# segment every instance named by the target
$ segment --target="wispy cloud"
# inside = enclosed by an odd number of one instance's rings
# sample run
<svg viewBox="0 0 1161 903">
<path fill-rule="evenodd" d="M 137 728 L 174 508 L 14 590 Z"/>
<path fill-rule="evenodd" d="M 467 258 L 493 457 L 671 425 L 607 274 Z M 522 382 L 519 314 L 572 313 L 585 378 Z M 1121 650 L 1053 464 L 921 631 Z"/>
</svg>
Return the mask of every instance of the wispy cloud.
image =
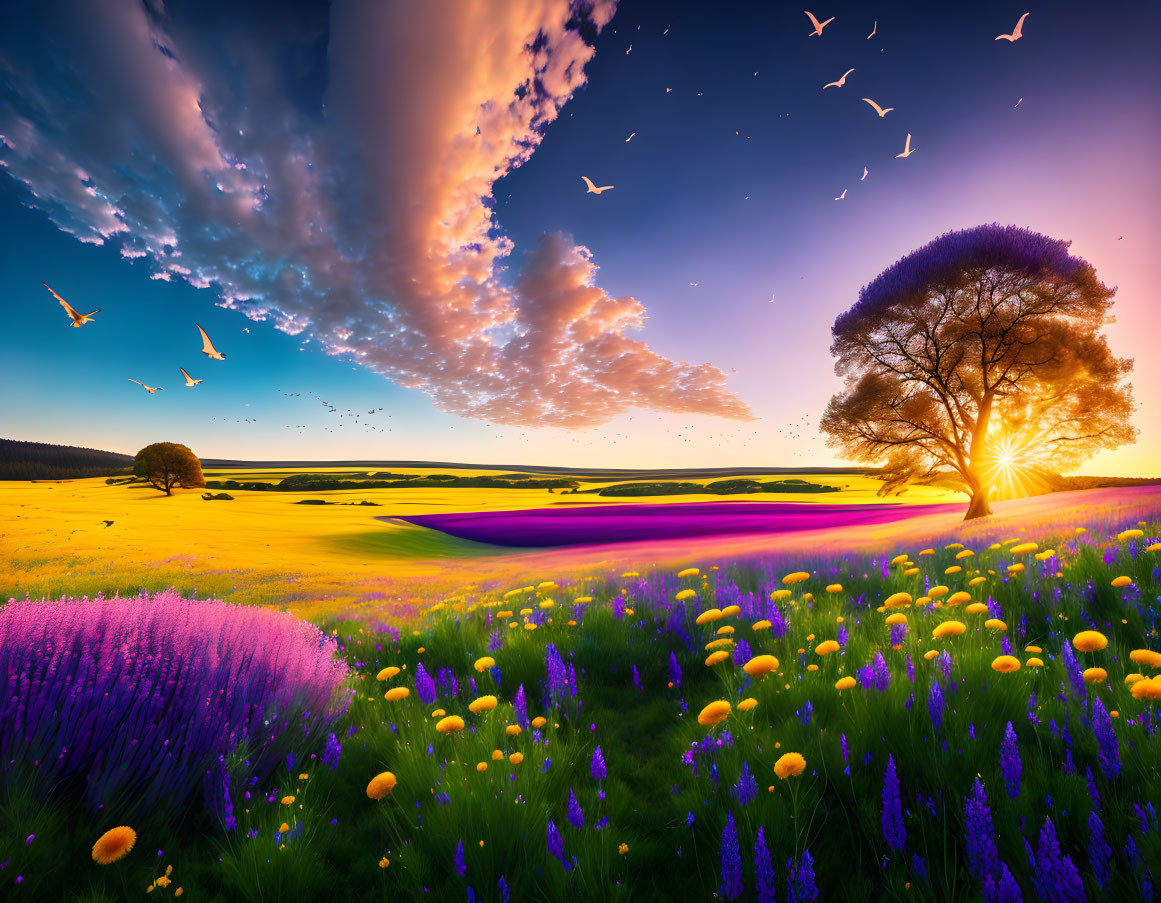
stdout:
<svg viewBox="0 0 1161 903">
<path fill-rule="evenodd" d="M 666 359 L 629 334 L 643 326 L 644 308 L 634 297 L 613 297 L 597 285 L 591 253 L 566 235 L 552 231 L 519 256 L 492 210 L 493 184 L 528 159 L 565 102 L 584 84 L 594 37 L 612 18 L 616 1 L 514 0 L 503 2 L 343 2 L 285 13 L 273 5 L 256 9 L 97 0 L 60 14 L 50 8 L 27 13 L 0 41 L 0 165 L 29 190 L 28 200 L 81 241 L 119 243 L 123 257 L 148 261 L 154 278 L 185 281 L 216 291 L 221 303 L 292 334 L 306 334 L 401 385 L 424 391 L 444 411 L 500 423 L 581 426 L 603 422 L 632 406 L 749 419 L 750 409 L 728 389 L 721 369 Z"/>
</svg>

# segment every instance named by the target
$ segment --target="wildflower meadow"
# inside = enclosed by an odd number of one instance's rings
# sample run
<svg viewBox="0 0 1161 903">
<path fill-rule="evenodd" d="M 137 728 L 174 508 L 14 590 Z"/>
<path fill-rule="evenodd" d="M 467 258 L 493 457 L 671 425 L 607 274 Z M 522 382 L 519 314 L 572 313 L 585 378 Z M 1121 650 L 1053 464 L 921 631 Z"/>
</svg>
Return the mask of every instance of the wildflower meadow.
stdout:
<svg viewBox="0 0 1161 903">
<path fill-rule="evenodd" d="M 428 601 L 414 626 L 381 623 L 372 616 L 309 623 L 272 610 L 160 595 L 10 603 L 0 611 L 0 662 L 8 678 L 0 712 L 3 784 L 0 874 L 5 898 L 109 900 L 173 894 L 199 900 L 582 900 L 709 899 L 777 901 L 906 899 L 972 901 L 1151 900 L 1161 855 L 1159 744 L 1161 524 L 1112 522 L 961 544 L 948 536 L 925 547 L 780 560 L 742 559 L 506 585 L 480 584 L 452 597 Z"/>
</svg>

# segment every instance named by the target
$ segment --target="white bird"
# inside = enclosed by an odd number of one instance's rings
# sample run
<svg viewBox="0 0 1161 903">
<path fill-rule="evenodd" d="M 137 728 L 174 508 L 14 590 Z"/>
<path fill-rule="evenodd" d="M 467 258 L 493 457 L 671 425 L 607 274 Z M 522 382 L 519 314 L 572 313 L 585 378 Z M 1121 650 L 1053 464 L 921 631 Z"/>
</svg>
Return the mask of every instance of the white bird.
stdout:
<svg viewBox="0 0 1161 903">
<path fill-rule="evenodd" d="M 203 382 L 203 379 L 193 379 L 184 368 L 178 367 L 185 380 L 185 385 L 188 387 L 192 387 Z"/>
<path fill-rule="evenodd" d="M 637 134 L 634 130 L 626 140 L 625 138 L 625 143 L 627 143 Z"/>
<path fill-rule="evenodd" d="M 874 23 L 872 32 L 867 36 L 868 40 L 876 34 L 877 30 L 877 20 L 875 20 Z"/>
<path fill-rule="evenodd" d="M 824 89 L 834 86 L 841 87 L 845 85 L 846 78 L 855 70 L 852 67 L 837 80 L 823 86 Z"/>
<path fill-rule="evenodd" d="M 834 20 L 834 16 L 820 23 L 818 19 L 810 12 L 804 10 L 804 12 L 811 21 L 814 27 L 814 31 L 810 34 L 813 36 L 821 36 L 825 26 Z"/>
<path fill-rule="evenodd" d="M 690 282 L 689 285 L 695 287 L 699 286 L 699 283 L 697 282 Z"/>
<path fill-rule="evenodd" d="M 909 132 L 907 135 L 904 152 L 896 156 L 896 158 L 906 158 L 916 151 L 916 149 L 910 146 L 911 136 Z"/>
<path fill-rule="evenodd" d="M 861 98 L 866 102 L 876 111 L 880 118 L 884 117 L 889 112 L 895 109 L 891 107 L 885 108 L 881 108 L 876 102 L 869 98 Z"/>
<path fill-rule="evenodd" d="M 1017 102 L 1014 106 L 1014 108 L 1019 106 L 1022 101 L 1023 97 L 1019 98 Z"/>
<path fill-rule="evenodd" d="M 847 191 L 848 190 L 844 188 L 844 189 L 841 195 L 835 198 L 836 201 L 844 199 L 846 195 Z"/>
<path fill-rule="evenodd" d="M 158 391 L 164 391 L 163 387 L 151 387 L 139 381 L 130 378 L 129 381 L 137 384 L 141 386 L 150 394 L 154 394 Z"/>
<path fill-rule="evenodd" d="M 219 360 L 225 360 L 225 355 L 215 349 L 209 337 L 203 328 L 199 325 L 194 323 L 201 335 L 203 340 L 203 345 L 202 352 L 212 359 Z"/>
<path fill-rule="evenodd" d="M 101 309 L 95 310 L 87 314 L 80 314 L 73 308 L 60 296 L 45 283 L 41 282 L 45 287 L 58 301 L 72 320 L 72 326 L 78 328 L 87 322 L 91 322 L 94 314 L 99 313 Z"/>
<path fill-rule="evenodd" d="M 599 194 L 607 190 L 614 188 L 614 186 L 610 185 L 598 187 L 586 176 L 582 176 L 582 180 L 587 184 L 587 193 Z"/>
<path fill-rule="evenodd" d="M 1002 34 L 997 36 L 994 40 L 1006 40 L 1012 42 L 1019 40 L 1022 36 L 1022 26 L 1029 13 L 1025 12 L 1019 19 L 1016 26 L 1011 34 Z"/>
<path fill-rule="evenodd" d="M 867 167 L 864 167 L 864 171 L 862 177 L 861 175 L 860 181 L 864 181 L 868 174 L 868 170 Z"/>
</svg>

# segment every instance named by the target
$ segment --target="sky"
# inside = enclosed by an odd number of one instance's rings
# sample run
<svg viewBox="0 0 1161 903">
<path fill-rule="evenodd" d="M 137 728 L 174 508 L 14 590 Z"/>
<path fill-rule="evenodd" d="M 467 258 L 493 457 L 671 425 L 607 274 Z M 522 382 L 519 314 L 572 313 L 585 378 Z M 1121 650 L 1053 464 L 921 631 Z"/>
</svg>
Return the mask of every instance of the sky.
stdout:
<svg viewBox="0 0 1161 903">
<path fill-rule="evenodd" d="M 1161 235 L 1161 8 L 1151 2 L 966 4 L 834 3 L 811 11 L 831 21 L 817 37 L 801 7 L 780 3 L 507 2 L 253 3 L 96 0 L 5 8 L 0 46 L 0 436 L 131 452 L 153 441 L 182 441 L 204 458 L 422 460 L 602 467 L 816 466 L 842 463 L 817 430 L 827 400 L 842 387 L 829 352 L 831 324 L 882 269 L 941 233 L 991 222 L 1012 223 L 1064 239 L 1118 292 L 1108 339 L 1117 355 L 1133 358 L 1138 443 L 1095 456 L 1081 473 L 1161 477 L 1161 322 L 1153 262 Z M 42 280 L 83 313 L 100 308 L 92 323 L 74 330 Z M 226 361 L 206 359 L 194 323 L 205 327 Z M 1020 41 L 995 41 L 1028 12 Z M 861 98 L 895 108 L 882 119 Z M 582 175 L 612 190 L 587 194 Z M 205 382 L 186 389 L 178 366 Z M 914 155 L 897 160 L 909 132 Z M 128 379 L 165 388 L 152 396 Z M 823 89 L 852 67 L 845 86 Z"/>
</svg>

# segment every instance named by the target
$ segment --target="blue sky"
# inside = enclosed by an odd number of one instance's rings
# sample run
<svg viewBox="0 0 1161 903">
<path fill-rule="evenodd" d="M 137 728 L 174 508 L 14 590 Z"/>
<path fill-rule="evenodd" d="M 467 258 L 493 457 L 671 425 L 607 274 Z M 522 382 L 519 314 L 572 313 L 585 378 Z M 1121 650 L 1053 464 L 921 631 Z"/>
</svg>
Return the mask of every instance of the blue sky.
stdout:
<svg viewBox="0 0 1161 903">
<path fill-rule="evenodd" d="M 70 27 L 47 29 L 53 8 L 18 10 L 0 42 L 0 233 L 0 292 L 7 326 L 0 338 L 3 436 L 131 451 L 152 440 L 184 441 L 205 457 L 421 459 L 601 466 L 794 465 L 835 463 L 816 426 L 838 384 L 828 350 L 830 324 L 883 267 L 945 230 L 1008 221 L 1067 239 L 1118 292 L 1113 349 L 1136 360 L 1139 443 L 1090 462 L 1089 473 L 1157 473 L 1161 368 L 1152 351 L 1159 324 L 1150 266 L 1160 229 L 1158 8 L 1150 3 L 974 5 L 934 10 L 906 4 L 839 4 L 813 11 L 836 19 L 816 38 L 800 9 L 783 4 L 620 4 L 587 48 L 544 0 L 545 57 L 527 61 L 519 54 L 529 23 L 505 12 L 478 21 L 436 2 L 422 16 L 391 3 L 369 19 L 361 7 L 302 5 L 276 19 L 263 8 L 169 3 L 164 16 L 129 5 L 92 5 Z M 537 72 L 544 92 L 502 117 L 523 66 Z M 102 308 L 94 323 L 72 330 L 41 279 L 83 311 Z M 207 329 L 228 360 L 200 356 L 195 320 Z M 993 41 L 1029 10 L 1021 42 Z M 217 305 L 224 289 L 233 307 L 267 310 L 265 322 Z M 616 187 L 600 196 L 585 194 L 581 174 Z M 481 334 L 501 343 L 524 331 L 528 342 L 481 348 Z M 896 107 L 881 120 L 860 97 Z M 178 366 L 206 382 L 185 390 Z M 129 377 L 167 389 L 149 397 Z M 853 66 L 846 87 L 821 89 Z M 898 161 L 908 131 L 918 152 Z M 478 122 L 486 148 L 469 150 Z M 319 396 L 361 422 L 326 411 Z"/>
</svg>

